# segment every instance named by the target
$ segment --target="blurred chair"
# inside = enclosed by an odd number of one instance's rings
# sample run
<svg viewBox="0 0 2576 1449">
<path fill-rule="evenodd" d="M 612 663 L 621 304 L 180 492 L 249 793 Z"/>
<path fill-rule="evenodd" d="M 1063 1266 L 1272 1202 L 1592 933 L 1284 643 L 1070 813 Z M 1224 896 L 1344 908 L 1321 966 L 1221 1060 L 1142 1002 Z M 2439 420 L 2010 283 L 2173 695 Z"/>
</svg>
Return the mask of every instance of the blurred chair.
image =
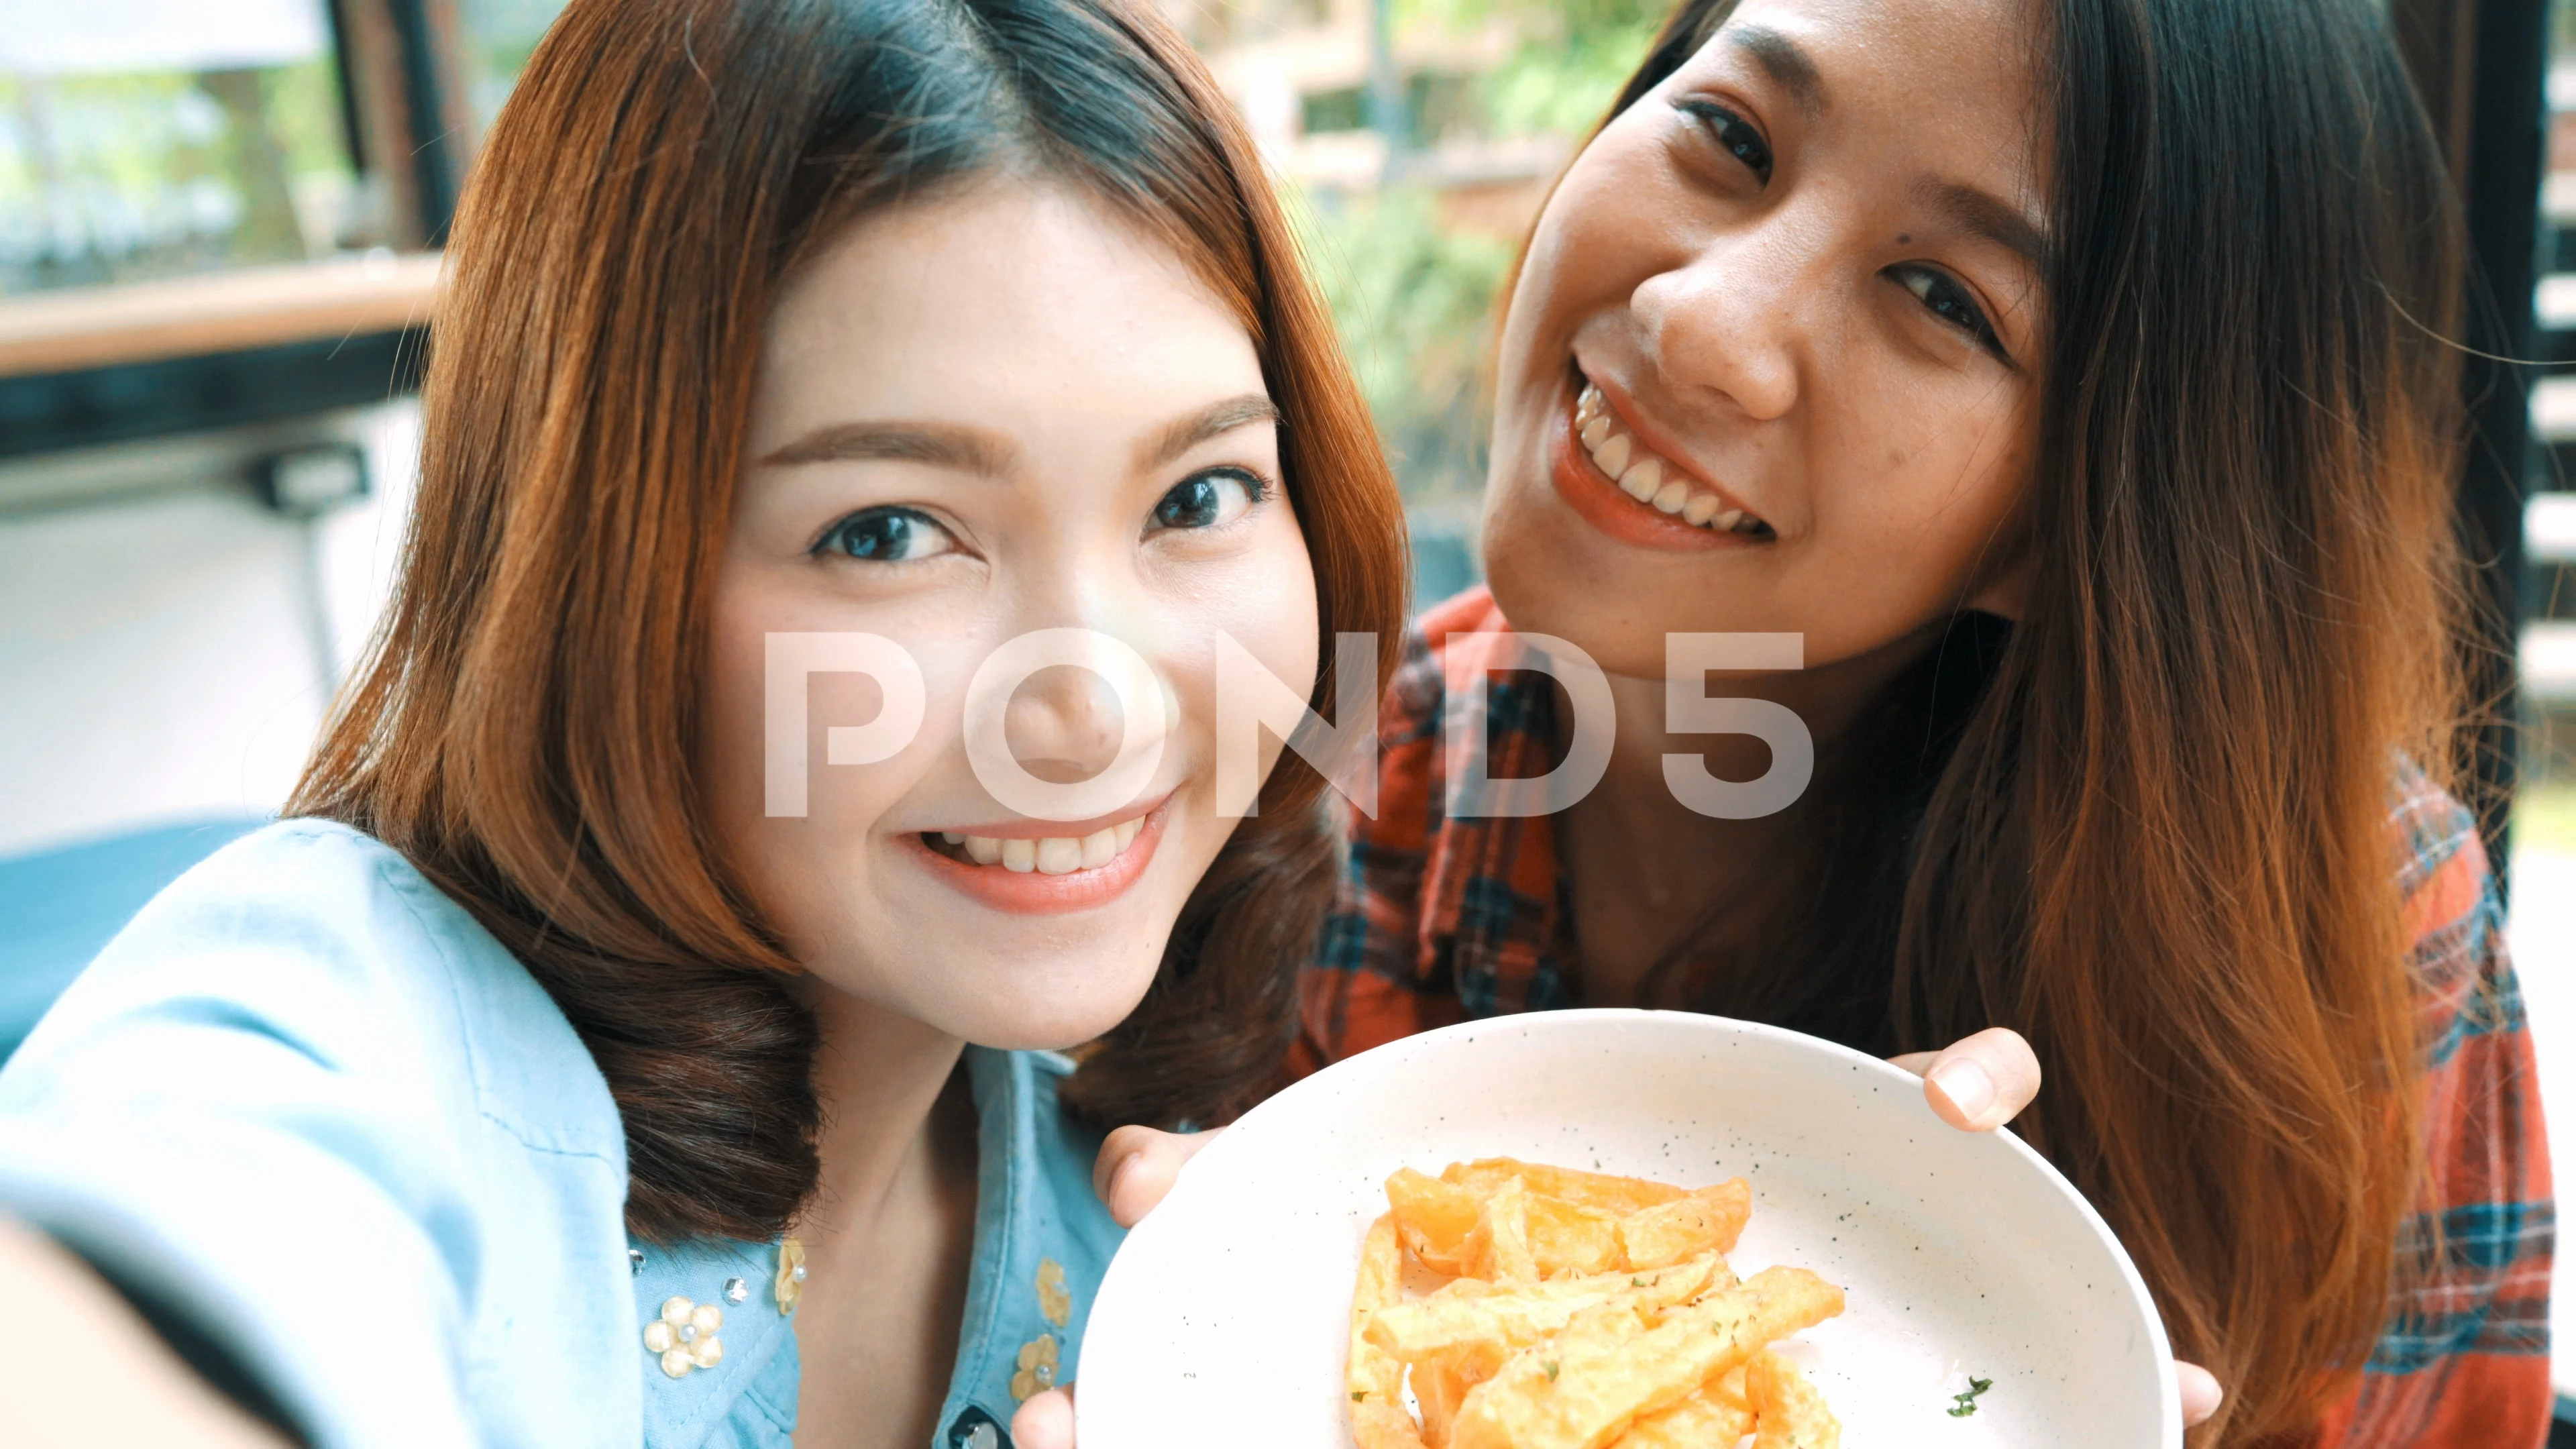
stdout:
<svg viewBox="0 0 2576 1449">
<path fill-rule="evenodd" d="M 231 816 L 146 830 L 0 861 L 0 1061 L 12 1054 L 59 994 L 146 902 L 190 867 L 230 841 L 267 822 L 257 817 Z"/>
</svg>

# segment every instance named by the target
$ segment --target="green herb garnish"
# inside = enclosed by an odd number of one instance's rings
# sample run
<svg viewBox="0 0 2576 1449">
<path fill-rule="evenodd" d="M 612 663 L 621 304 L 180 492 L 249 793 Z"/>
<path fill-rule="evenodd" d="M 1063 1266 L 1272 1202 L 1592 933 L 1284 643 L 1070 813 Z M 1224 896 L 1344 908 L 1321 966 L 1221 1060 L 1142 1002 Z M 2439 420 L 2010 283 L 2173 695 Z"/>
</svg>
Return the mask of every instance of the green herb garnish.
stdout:
<svg viewBox="0 0 2576 1449">
<path fill-rule="evenodd" d="M 1549 1381 L 1553 1382 L 1558 1378 L 1560 1366 L 1556 1361 L 1543 1361 L 1542 1366 Z"/>
<path fill-rule="evenodd" d="M 1955 1405 L 1946 1411 L 1950 1417 L 1969 1417 L 1977 1411 L 1976 1399 L 1992 1387 L 1992 1379 L 1971 1377 L 1969 1391 L 1953 1396 Z"/>
<path fill-rule="evenodd" d="M 1367 1397 L 1367 1391 L 1352 1391 L 1350 1395 L 1351 1400 L 1356 1403 L 1364 1401 Z"/>
</svg>

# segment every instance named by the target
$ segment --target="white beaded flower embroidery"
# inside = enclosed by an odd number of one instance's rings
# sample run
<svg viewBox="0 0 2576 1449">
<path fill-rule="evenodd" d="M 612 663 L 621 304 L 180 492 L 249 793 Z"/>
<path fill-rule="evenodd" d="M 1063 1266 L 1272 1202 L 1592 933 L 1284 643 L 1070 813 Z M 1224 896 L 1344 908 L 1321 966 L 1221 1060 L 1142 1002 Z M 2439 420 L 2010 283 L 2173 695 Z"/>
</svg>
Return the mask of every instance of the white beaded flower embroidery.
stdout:
<svg viewBox="0 0 2576 1449">
<path fill-rule="evenodd" d="M 646 1349 L 659 1356 L 662 1369 L 670 1378 L 683 1378 L 694 1369 L 712 1368 L 722 1360 L 723 1348 L 717 1335 L 722 1323 L 722 1311 L 713 1304 L 697 1305 L 685 1296 L 674 1296 L 664 1301 L 659 1318 L 646 1325 L 643 1336 Z"/>
</svg>

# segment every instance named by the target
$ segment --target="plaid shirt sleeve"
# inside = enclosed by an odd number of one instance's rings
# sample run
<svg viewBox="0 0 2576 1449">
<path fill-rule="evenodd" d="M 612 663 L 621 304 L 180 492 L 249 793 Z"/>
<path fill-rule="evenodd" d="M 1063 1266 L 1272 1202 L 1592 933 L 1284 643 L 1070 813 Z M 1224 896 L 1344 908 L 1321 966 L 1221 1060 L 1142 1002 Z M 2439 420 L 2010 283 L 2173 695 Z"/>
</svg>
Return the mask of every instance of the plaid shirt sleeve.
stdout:
<svg viewBox="0 0 2576 1449">
<path fill-rule="evenodd" d="M 2329 1412 L 2320 1449 L 2500 1449 L 2544 1443 L 2554 1400 L 2549 1368 L 2548 1298 L 2554 1239 L 2553 1191 L 2531 1042 L 2503 936 L 2503 911 L 2473 819 L 2458 803 L 2421 777 L 2412 781 L 2392 821 L 2407 852 L 2404 874 L 2412 958 L 2426 1002 L 2428 1047 L 2424 1110 L 2430 1206 L 2408 1230 L 2412 1242 L 2437 1232 L 2443 1248 L 2429 1275 L 2407 1287 L 2356 1388 Z"/>
</svg>

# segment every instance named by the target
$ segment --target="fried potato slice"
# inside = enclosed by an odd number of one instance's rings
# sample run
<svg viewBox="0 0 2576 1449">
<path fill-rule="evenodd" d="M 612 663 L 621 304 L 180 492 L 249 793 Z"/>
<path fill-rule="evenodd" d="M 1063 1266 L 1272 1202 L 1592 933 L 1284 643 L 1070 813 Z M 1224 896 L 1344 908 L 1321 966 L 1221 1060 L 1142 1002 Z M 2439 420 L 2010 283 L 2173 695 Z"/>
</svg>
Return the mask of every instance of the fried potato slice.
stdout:
<svg viewBox="0 0 2576 1449">
<path fill-rule="evenodd" d="M 1577 1313 L 1619 1300 L 1640 1311 L 1654 1312 L 1736 1285 L 1721 1257 L 1711 1254 L 1642 1275 L 1620 1272 L 1566 1277 L 1524 1286 L 1500 1288 L 1476 1279 L 1459 1279 L 1423 1299 L 1391 1303 L 1372 1314 L 1364 1330 L 1370 1342 L 1400 1360 L 1412 1364 L 1467 1344 L 1490 1344 L 1509 1351 L 1531 1346 L 1564 1329 Z"/>
<path fill-rule="evenodd" d="M 1749 1184 L 1741 1177 L 1629 1214 L 1618 1222 L 1623 1265 L 1631 1270 L 1652 1269 L 1707 1253 L 1731 1251 L 1749 1219 L 1752 1203 Z"/>
<path fill-rule="evenodd" d="M 1525 1235 L 1536 1271 L 1542 1279 L 1569 1273 L 1590 1274 L 1612 1271 L 1624 1265 L 1621 1216 L 1530 1191 L 1525 1212 Z"/>
<path fill-rule="evenodd" d="M 1422 1449 L 1412 1417 L 1402 1405 L 1403 1364 L 1367 1339 L 1365 1331 L 1374 1315 L 1400 1298 L 1401 1256 L 1393 1212 L 1376 1219 L 1364 1241 L 1351 1312 L 1351 1333 L 1346 1374 L 1352 1431 L 1359 1449 Z"/>
<path fill-rule="evenodd" d="M 1746 1369 L 1746 1392 L 1754 1408 L 1756 1423 L 1755 1449 L 1840 1449 L 1839 1425 L 1822 1396 L 1792 1363 L 1767 1349 L 1751 1358 Z"/>
<path fill-rule="evenodd" d="M 1402 1168 L 1387 1179 L 1385 1189 L 1404 1248 L 1425 1266 L 1454 1275 L 1461 1270 L 1460 1250 L 1478 1222 L 1485 1195 L 1408 1168 Z"/>
<path fill-rule="evenodd" d="M 1756 1432 L 1756 1415 L 1745 1403 L 1728 1400 L 1714 1384 L 1704 1386 L 1676 1404 L 1639 1418 L 1614 1444 L 1614 1449 L 1733 1449 L 1745 1434 Z"/>
<path fill-rule="evenodd" d="M 1520 1179 L 1510 1179 L 1483 1201 L 1477 1223 L 1459 1248 L 1458 1259 L 1463 1274 L 1500 1283 L 1524 1283 L 1537 1281 L 1541 1275 L 1529 1242 L 1529 1195 Z"/>
<path fill-rule="evenodd" d="M 1511 1351 L 1498 1343 L 1489 1341 L 1460 1344 L 1412 1364 L 1412 1383 L 1415 1399 L 1421 1413 L 1421 1437 L 1429 1449 L 1446 1449 L 1456 1413 L 1468 1392 L 1496 1373 Z"/>
<path fill-rule="evenodd" d="M 1841 1312 L 1843 1292 L 1807 1270 L 1774 1266 L 1737 1288 L 1668 1311 L 1651 1327 L 1636 1309 L 1617 1303 L 1580 1313 L 1551 1341 L 1518 1351 L 1493 1377 L 1469 1392 L 1452 1426 L 1450 1449 L 1604 1449 L 1643 1416 L 1680 1402 L 1710 1380 L 1731 1371 L 1769 1343 Z"/>
<path fill-rule="evenodd" d="M 1581 1207 L 1623 1215 L 1684 1197 L 1685 1189 L 1644 1179 L 1497 1158 L 1452 1165 L 1442 1173 L 1442 1180 L 1481 1196 L 1497 1191 L 1505 1180 L 1519 1177 L 1531 1193 Z"/>
</svg>

